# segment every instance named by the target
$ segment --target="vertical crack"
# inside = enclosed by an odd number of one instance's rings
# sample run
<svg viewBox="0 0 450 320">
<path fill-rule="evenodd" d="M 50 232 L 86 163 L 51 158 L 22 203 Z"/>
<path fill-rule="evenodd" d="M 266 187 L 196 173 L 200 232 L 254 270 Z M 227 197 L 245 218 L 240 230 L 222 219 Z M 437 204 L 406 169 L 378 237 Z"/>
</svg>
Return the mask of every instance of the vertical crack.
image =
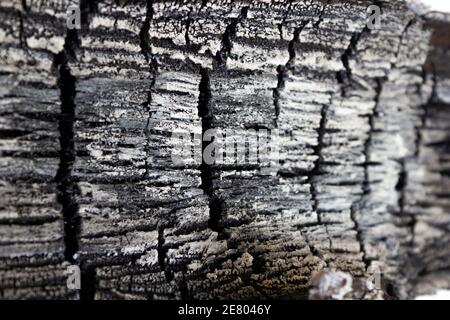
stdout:
<svg viewBox="0 0 450 320">
<path fill-rule="evenodd" d="M 153 4 L 153 0 L 147 0 L 146 3 L 146 14 L 144 22 L 139 33 L 140 45 L 141 52 L 144 56 L 148 63 L 149 61 L 150 63 L 152 56 L 150 38 L 149 32 L 150 28 L 150 24 L 153 18 L 154 13 Z M 154 62 L 152 60 L 152 62 L 151 67 Z"/>
<path fill-rule="evenodd" d="M 58 191 L 57 200 L 62 205 L 62 212 L 64 223 L 64 228 L 65 260 L 72 264 L 76 264 L 80 266 L 81 270 L 81 288 L 79 294 L 81 300 L 93 300 L 95 295 L 96 287 L 96 274 L 94 266 L 87 266 L 77 258 L 81 228 L 81 218 L 79 214 L 79 206 L 77 200 L 77 196 L 80 192 L 78 185 L 72 174 L 73 166 L 76 160 L 76 150 L 74 140 L 75 134 L 74 129 L 76 105 L 75 103 L 76 93 L 76 78 L 72 75 L 69 62 L 76 59 L 76 55 L 75 51 L 80 45 L 79 35 L 77 29 L 71 29 L 66 31 L 66 35 L 64 41 L 63 50 L 54 56 L 53 66 L 57 69 L 59 75 L 58 86 L 60 90 L 61 110 L 58 127 L 60 135 L 60 161 L 58 170 L 55 179 Z M 83 11 L 82 21 L 87 21 L 87 17 L 88 11 L 84 11 L 83 0 L 80 4 L 80 11 Z"/>
<path fill-rule="evenodd" d="M 210 229 L 219 233 L 219 236 L 222 236 L 223 228 L 221 225 L 223 206 L 222 201 L 213 193 L 213 170 L 211 166 L 202 161 L 200 166 L 201 176 L 201 187 L 204 192 L 209 198 L 209 202 L 210 218 L 208 222 L 208 225 Z M 202 136 L 207 130 L 212 129 L 212 111 L 210 107 L 211 94 L 210 81 L 210 74 L 208 69 L 201 67 L 200 72 L 201 78 L 199 86 L 198 116 L 202 119 Z M 209 143 L 202 140 L 202 153 Z"/>
<path fill-rule="evenodd" d="M 153 91 L 156 81 L 157 62 L 152 52 L 151 45 L 151 40 L 149 32 L 154 13 L 153 0 L 146 0 L 146 13 L 144 22 L 139 33 L 140 45 L 141 52 L 147 62 L 149 69 L 149 78 L 150 82 L 148 91 L 147 92 L 147 98 L 143 105 L 144 108 L 147 114 L 147 120 L 145 130 L 146 140 L 146 144 L 145 148 L 146 152 L 145 171 L 145 176 L 149 177 L 150 163 L 150 143 L 151 127 L 150 129 L 151 119 L 153 114 L 150 107 L 153 99 Z M 164 228 L 160 227 L 158 230 L 157 249 L 158 257 L 158 263 L 161 271 L 164 272 L 166 279 L 169 283 L 169 275 L 167 271 L 165 262 L 166 258 L 167 250 L 164 246 L 165 241 L 164 236 Z"/>
<path fill-rule="evenodd" d="M 376 94 L 374 99 L 375 103 L 374 107 L 371 113 L 368 117 L 369 129 L 368 136 L 364 144 L 364 148 L 363 152 L 365 160 L 363 165 L 364 169 L 363 194 L 366 195 L 370 193 L 370 188 L 369 167 L 373 164 L 370 160 L 370 150 L 373 138 L 373 133 L 375 130 L 375 123 L 374 119 L 378 114 L 378 109 L 379 101 L 383 87 L 383 83 L 381 78 L 375 79 L 376 83 L 375 90 Z"/>
<path fill-rule="evenodd" d="M 225 32 L 222 36 L 221 44 L 221 48 L 216 54 L 215 59 L 217 66 L 222 68 L 226 66 L 226 62 L 231 52 L 232 48 L 232 42 L 236 35 L 237 31 L 237 25 L 247 17 L 249 7 L 243 7 L 238 17 L 232 19 L 230 24 L 226 28 Z"/>
<path fill-rule="evenodd" d="M 28 48 L 28 46 L 26 40 L 24 24 L 25 17 L 23 16 L 29 12 L 29 7 L 27 3 L 27 0 L 21 0 L 21 7 L 18 12 L 19 24 L 19 46 L 22 48 Z"/>
<path fill-rule="evenodd" d="M 289 58 L 285 65 L 279 65 L 277 68 L 277 80 L 278 78 L 277 87 L 273 91 L 273 95 L 275 112 L 275 116 L 274 123 L 275 127 L 278 127 L 278 123 L 280 112 L 280 99 L 282 90 L 285 88 L 285 83 L 288 73 L 288 71 L 295 59 L 296 55 L 296 47 L 300 42 L 299 38 L 301 33 L 305 27 L 309 22 L 309 20 L 302 22 L 300 27 L 295 29 L 294 32 L 293 39 L 290 41 L 288 46 Z"/>
<path fill-rule="evenodd" d="M 24 27 L 24 19 L 22 11 L 20 11 L 18 12 L 19 24 L 19 45 L 22 49 L 23 48 L 27 47 Z M 24 4 L 22 10 L 26 12 L 27 10 L 26 6 Z"/>
<path fill-rule="evenodd" d="M 59 119 L 60 147 L 60 161 L 56 179 L 58 186 L 58 202 L 62 205 L 64 225 L 65 259 L 71 263 L 75 262 L 74 256 L 77 252 L 79 247 L 78 240 L 80 229 L 80 218 L 78 212 L 78 205 L 75 198 L 78 191 L 78 187 L 72 176 L 72 168 L 75 161 L 74 130 L 75 113 L 76 79 L 71 73 L 68 63 L 75 46 L 77 45 L 76 38 L 76 31 L 72 32 L 69 31 L 66 36 L 63 50 L 55 56 L 54 62 L 58 69 L 59 73 L 59 82 L 61 105 L 61 113 Z"/>
<path fill-rule="evenodd" d="M 189 47 L 190 45 L 190 41 L 189 32 L 190 28 L 191 20 L 189 17 L 186 22 L 186 26 L 185 37 L 186 46 Z"/>
<path fill-rule="evenodd" d="M 327 116 L 329 107 L 328 103 L 321 106 L 320 114 L 320 118 L 319 127 L 317 130 L 318 136 L 317 141 L 317 145 L 313 147 L 313 154 L 317 156 L 313 169 L 308 173 L 307 178 L 307 182 L 310 186 L 310 190 L 312 205 L 313 212 L 315 212 L 317 216 L 317 220 L 319 225 L 323 225 L 322 216 L 319 207 L 318 193 L 316 184 L 313 178 L 321 174 L 321 165 L 324 161 L 323 158 L 322 151 L 324 147 L 324 138 L 326 130 Z M 328 232 L 328 228 L 325 224 L 325 230 L 328 236 L 328 243 L 330 250 L 332 245 L 331 242 L 331 238 Z M 314 255 L 320 256 L 316 248 L 310 246 Z M 318 28 L 321 18 L 319 18 L 319 22 L 315 23 L 314 27 Z M 329 1 L 327 1 L 322 10 L 322 14 L 326 7 Z"/>
<path fill-rule="evenodd" d="M 369 266 L 369 262 L 366 256 L 366 252 L 361 228 L 356 215 L 357 208 L 361 207 L 364 197 L 369 191 L 369 176 L 368 169 L 370 156 L 369 155 L 369 150 L 372 139 L 372 133 L 374 129 L 374 123 L 373 118 L 376 111 L 381 90 L 381 82 L 377 78 L 375 90 L 376 92 L 375 101 L 375 105 L 369 118 L 368 122 L 370 127 L 368 137 L 365 142 L 363 152 L 365 159 L 363 166 L 364 166 L 364 179 L 362 185 L 363 192 L 360 198 L 352 203 L 350 207 L 350 218 L 354 225 L 354 229 L 356 232 L 356 238 L 360 246 L 360 250 L 362 253 L 362 260 L 367 268 Z M 364 34 L 372 32 L 371 31 L 366 24 L 361 31 L 353 33 L 348 46 L 342 55 L 341 59 L 344 69 L 345 70 L 337 72 L 336 76 L 337 80 L 341 87 L 341 97 L 343 98 L 347 97 L 347 91 L 352 82 L 352 69 L 350 65 L 350 59 L 356 55 L 358 44 Z"/>
<path fill-rule="evenodd" d="M 381 78 L 377 78 L 375 87 L 375 105 L 371 113 L 368 117 L 369 129 L 368 136 L 364 144 L 363 152 L 365 159 L 363 166 L 364 168 L 364 178 L 362 184 L 362 194 L 360 198 L 352 203 L 350 209 L 350 218 L 354 225 L 354 229 L 356 232 L 356 238 L 360 246 L 360 249 L 362 253 L 362 260 L 367 268 L 371 262 L 367 257 L 362 230 L 356 215 L 363 205 L 365 198 L 370 192 L 370 186 L 369 167 L 372 163 L 370 161 L 370 148 L 372 141 L 372 135 L 375 129 L 374 126 L 374 119 L 378 112 L 379 101 L 383 85 Z M 336 77 L 338 82 L 341 86 L 341 97 L 347 97 L 347 91 L 353 80 L 352 79 L 353 74 L 350 64 L 350 59 L 356 55 L 358 44 L 362 37 L 366 33 L 372 33 L 367 24 L 366 24 L 360 32 L 356 32 L 352 34 L 349 45 L 341 56 L 341 60 L 345 70 L 337 72 Z M 379 1 L 375 1 L 375 4 L 381 8 L 383 4 Z"/>
<path fill-rule="evenodd" d="M 184 23 L 185 25 L 185 34 L 184 32 L 185 45 L 188 50 L 189 46 L 190 48 L 191 42 L 189 34 L 191 26 L 192 20 L 192 14 L 194 10 L 194 6 L 190 6 L 189 11 L 187 15 L 187 17 Z M 200 6 L 200 10 L 202 10 L 204 6 L 207 3 L 203 2 L 202 3 Z"/>
<path fill-rule="evenodd" d="M 357 210 L 360 211 L 364 204 L 365 197 L 370 193 L 370 184 L 369 167 L 373 164 L 370 160 L 370 150 L 372 142 L 373 136 L 373 132 L 375 131 L 374 122 L 374 117 L 378 114 L 378 110 L 379 100 L 382 92 L 383 86 L 382 79 L 378 78 L 374 80 L 376 81 L 375 92 L 376 92 L 374 100 L 375 100 L 375 105 L 371 113 L 368 117 L 369 129 L 368 136 L 364 144 L 363 154 L 365 159 L 363 164 L 364 172 L 364 177 L 362 185 L 362 194 L 359 200 L 355 201 L 351 206 L 350 211 L 350 217 L 353 222 L 355 227 L 357 241 L 359 242 L 361 251 L 363 255 L 362 259 L 366 266 L 366 269 L 370 264 L 370 259 L 367 258 L 367 253 L 365 247 L 362 229 L 356 216 Z"/>
<path fill-rule="evenodd" d="M 166 269 L 166 261 L 168 249 L 164 246 L 165 242 L 164 233 L 164 229 L 165 228 L 161 227 L 158 230 L 158 241 L 157 245 L 158 259 L 158 263 L 161 271 L 164 272 L 165 277 L 167 282 L 171 282 L 173 279 L 173 275 L 167 267 Z"/>
<path fill-rule="evenodd" d="M 352 74 L 352 70 L 350 64 L 350 60 L 355 54 L 357 50 L 357 46 L 362 36 L 366 33 L 370 33 L 370 29 L 366 25 L 362 31 L 353 33 L 350 41 L 349 45 L 341 56 L 341 60 L 345 70 L 343 71 L 338 71 L 336 77 L 337 75 L 337 80 L 340 85 L 341 83 L 341 97 L 347 97 L 347 89 L 351 82 Z"/>
<path fill-rule="evenodd" d="M 223 218 L 224 202 L 218 196 L 214 194 L 213 177 L 213 170 L 212 166 L 207 164 L 203 160 L 200 166 L 201 176 L 201 188 L 209 199 L 209 209 L 210 215 L 208 223 L 208 227 L 212 230 L 217 232 L 219 239 L 225 239 L 224 229 L 221 223 Z M 202 138 L 206 131 L 213 128 L 212 123 L 213 118 L 210 103 L 211 99 L 210 74 L 210 70 L 204 67 L 200 67 L 200 73 L 201 79 L 199 85 L 198 116 L 202 119 Z M 226 27 L 224 34 L 222 36 L 221 47 L 214 57 L 213 62 L 214 69 L 222 70 L 226 68 L 226 63 L 227 59 L 231 53 L 232 47 L 232 41 L 236 36 L 238 24 L 246 18 L 248 13 L 248 7 L 243 7 L 238 17 L 233 19 L 230 24 Z M 202 154 L 209 143 L 202 140 Z"/>
<path fill-rule="evenodd" d="M 76 79 L 72 74 L 69 65 L 69 61 L 75 58 L 75 48 L 79 46 L 79 42 L 77 30 L 68 30 L 66 34 L 63 50 L 54 56 L 54 65 L 57 69 L 59 74 L 58 85 L 60 92 L 61 110 L 58 127 L 60 135 L 60 158 L 59 167 L 55 179 L 58 191 L 57 200 L 62 207 L 62 212 L 64 224 L 64 238 L 65 250 L 64 252 L 65 260 L 72 264 L 80 264 L 76 257 L 79 249 L 79 240 L 81 225 L 81 219 L 78 211 L 79 207 L 76 198 L 79 193 L 79 188 L 72 175 L 73 165 L 76 159 L 76 152 L 74 142 L 74 135 L 76 84 Z M 90 292 L 92 287 L 90 277 L 86 277 L 86 273 L 82 269 L 81 276 L 82 287 L 80 293 L 80 298 L 83 299 L 86 291 Z"/>
<path fill-rule="evenodd" d="M 304 20 L 299 27 L 294 30 L 293 37 L 288 46 L 289 58 L 285 65 L 279 65 L 277 69 L 277 75 L 278 81 L 277 86 L 274 90 L 273 93 L 275 112 L 275 118 L 274 122 L 275 127 L 278 127 L 278 123 L 280 112 L 281 112 L 280 103 L 281 94 L 285 87 L 286 79 L 288 75 L 288 71 L 292 66 L 296 57 L 296 53 L 297 47 L 300 43 L 300 37 L 301 33 L 311 20 Z M 322 117 L 320 123 L 318 142 L 318 146 L 314 150 L 314 154 L 318 154 L 318 159 L 315 163 L 314 169 L 308 174 L 308 181 L 313 204 L 313 210 L 317 212 L 318 203 L 317 194 L 314 183 L 312 181 L 312 177 L 320 172 L 319 163 L 321 160 L 321 150 L 323 142 L 323 137 L 325 129 L 326 119 L 326 114 L 329 106 L 323 105 L 321 112 Z M 305 241 L 311 252 L 315 256 L 320 256 L 318 250 L 311 244 L 307 235 L 305 235 Z M 319 225 L 321 222 L 321 217 L 319 213 L 317 213 Z"/>
<path fill-rule="evenodd" d="M 147 119 L 145 131 L 146 139 L 146 144 L 145 148 L 146 152 L 145 171 L 145 176 L 149 176 L 151 164 L 150 146 L 152 130 L 151 126 L 153 114 L 151 107 L 153 99 L 153 93 L 157 78 L 158 66 L 157 60 L 152 51 L 151 44 L 151 37 L 149 33 L 151 24 L 154 14 L 153 0 L 146 0 L 146 14 L 144 22 L 139 33 L 140 44 L 141 52 L 147 62 L 149 69 L 149 78 L 150 82 L 148 91 L 147 92 L 147 98 L 143 105 L 143 106 L 147 113 Z M 168 248 L 165 247 L 164 226 L 159 226 L 158 231 L 157 246 L 158 262 L 160 269 L 164 274 L 167 284 L 173 280 L 173 273 L 167 267 L 166 263 Z M 182 291 L 181 286 L 180 289 Z"/>
<path fill-rule="evenodd" d="M 353 33 L 351 37 L 350 42 L 348 46 L 342 55 L 341 60 L 345 70 L 343 71 L 338 71 L 336 76 L 339 84 L 341 84 L 341 97 L 347 97 L 347 88 L 351 82 L 352 74 L 352 70 L 350 64 L 350 59 L 354 56 L 357 51 L 357 46 L 362 36 L 366 33 L 372 33 L 366 22 L 364 27 L 361 31 Z M 381 11 L 383 6 L 382 1 L 374 1 L 374 4 L 378 6 Z"/>
<path fill-rule="evenodd" d="M 288 16 L 291 10 L 292 6 L 292 0 L 288 0 L 288 2 L 289 2 L 282 20 L 281 23 L 278 24 L 278 28 L 281 40 L 284 40 L 283 33 L 283 26 L 286 22 Z"/>
<path fill-rule="evenodd" d="M 356 216 L 356 212 L 361 210 L 364 206 L 365 197 L 371 193 L 369 171 L 370 166 L 374 164 L 370 160 L 370 150 L 373 138 L 373 133 L 375 130 L 375 119 L 378 115 L 378 109 L 380 98 L 383 88 L 383 82 L 387 80 L 384 78 L 376 78 L 375 95 L 375 105 L 371 113 L 368 117 L 369 129 L 368 136 L 364 144 L 364 148 L 363 152 L 365 159 L 363 166 L 364 168 L 364 178 L 362 186 L 363 193 L 359 200 L 354 202 L 351 207 L 351 212 L 350 216 L 355 226 L 356 236 L 359 243 L 363 255 L 362 259 L 367 268 L 370 264 L 371 260 L 367 258 L 363 236 L 361 227 Z M 346 93 L 345 83 L 351 83 L 352 71 L 348 60 L 354 55 L 357 45 L 360 40 L 363 33 L 367 32 L 371 33 L 367 26 L 361 32 L 352 36 L 349 46 L 342 56 L 342 61 L 345 68 L 345 78 L 340 74 L 338 74 L 338 80 L 342 85 L 342 96 L 345 97 Z M 401 170 L 397 184 L 395 188 L 399 194 L 398 205 L 401 215 L 403 215 L 405 198 L 405 191 L 407 176 L 405 159 L 400 159 Z M 391 63 L 390 70 L 394 69 L 398 60 L 403 40 L 408 30 L 414 24 L 415 20 L 414 18 L 409 21 L 400 35 L 399 44 L 396 51 L 394 61 Z M 380 7 L 382 3 L 377 3 Z"/>
<path fill-rule="evenodd" d="M 313 178 L 321 174 L 321 165 L 324 161 L 323 158 L 322 151 L 324 147 L 324 137 L 326 130 L 327 117 L 329 106 L 327 105 L 322 105 L 321 112 L 321 116 L 319 126 L 318 130 L 317 128 L 318 136 L 317 145 L 313 147 L 313 154 L 317 156 L 317 160 L 314 162 L 314 166 L 312 170 L 308 173 L 307 178 L 307 183 L 309 184 L 313 210 L 317 215 L 318 224 L 323 226 L 322 216 L 319 207 L 318 193 L 315 182 Z M 331 249 L 331 238 L 328 236 L 329 246 Z M 325 227 L 328 235 L 328 230 L 326 226 Z M 317 252 L 313 252 L 313 253 L 317 255 Z M 318 251 L 315 248 L 314 251 Z"/>
<path fill-rule="evenodd" d="M 147 114 L 147 120 L 145 129 L 146 141 L 145 151 L 146 151 L 145 171 L 145 175 L 148 176 L 149 172 L 151 158 L 149 153 L 150 151 L 150 141 L 151 130 L 150 126 L 153 113 L 150 108 L 153 98 L 153 91 L 156 81 L 158 66 L 157 61 L 152 52 L 151 45 L 151 41 L 149 32 L 150 30 L 150 25 L 154 15 L 153 0 L 146 0 L 146 14 L 144 22 L 139 33 L 140 45 L 141 52 L 145 59 L 148 65 L 149 69 L 149 77 L 150 81 L 149 88 L 147 92 L 147 98 L 143 105 L 144 110 Z"/>
<path fill-rule="evenodd" d="M 180 296 L 181 300 L 192 300 L 191 294 L 188 287 L 187 282 L 185 278 L 185 273 L 184 271 L 183 276 L 180 285 L 179 284 Z"/>
<path fill-rule="evenodd" d="M 401 159 L 400 162 L 401 169 L 400 170 L 399 177 L 397 183 L 395 187 L 396 192 L 399 194 L 398 200 L 398 204 L 399 212 L 400 216 L 404 216 L 405 195 L 405 190 L 407 183 L 408 176 L 407 174 L 406 167 L 406 163 L 405 159 Z"/>
<path fill-rule="evenodd" d="M 210 79 L 209 70 L 206 68 L 201 68 L 200 71 L 201 79 L 199 85 L 198 115 L 202 120 L 202 138 L 204 133 L 208 130 L 212 128 L 212 113 L 210 109 L 211 90 L 210 85 Z M 202 187 L 204 193 L 211 197 L 213 188 L 212 181 L 212 173 L 211 166 L 202 161 L 201 166 L 200 164 Z M 202 152 L 206 147 L 208 143 L 202 139 Z"/>
<path fill-rule="evenodd" d="M 97 283 L 96 274 L 96 270 L 94 266 L 83 266 L 81 272 L 81 282 L 80 299 L 83 300 L 94 300 L 96 291 Z"/>
<path fill-rule="evenodd" d="M 26 12 L 28 11 L 28 9 L 27 0 L 21 0 L 22 9 Z"/>
<path fill-rule="evenodd" d="M 320 24 L 323 20 L 323 18 L 325 11 L 329 4 L 331 0 L 327 0 L 325 4 L 324 4 L 320 13 L 318 19 L 313 25 L 314 28 L 318 28 Z"/>
</svg>

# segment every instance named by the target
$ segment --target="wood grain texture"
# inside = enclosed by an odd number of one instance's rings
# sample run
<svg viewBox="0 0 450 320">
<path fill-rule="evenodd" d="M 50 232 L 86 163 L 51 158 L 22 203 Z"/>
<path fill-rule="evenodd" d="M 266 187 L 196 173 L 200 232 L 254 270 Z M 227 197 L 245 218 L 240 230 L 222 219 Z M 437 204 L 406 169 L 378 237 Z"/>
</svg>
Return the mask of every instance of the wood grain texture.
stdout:
<svg viewBox="0 0 450 320">
<path fill-rule="evenodd" d="M 65 11 L 72 1 L 32 1 L 19 5 L 10 0 L 0 3 L 0 79 L 1 83 L 0 156 L 0 298 L 161 299 L 234 299 L 307 298 L 313 274 L 326 269 L 340 270 L 363 280 L 379 269 L 384 291 L 391 297 L 406 298 L 438 287 L 450 266 L 449 209 L 449 92 L 448 51 L 442 29 L 411 12 L 405 1 L 378 1 L 383 13 L 381 29 L 368 29 L 366 11 L 371 1 L 163 1 L 81 1 L 82 30 L 65 30 Z M 242 131 L 263 129 L 279 133 L 274 141 L 280 148 L 278 172 L 268 175 L 261 171 L 265 164 L 244 165 L 226 158 L 224 163 L 212 165 L 190 161 L 180 165 L 170 158 L 177 147 L 172 134 L 185 132 L 200 135 L 210 128 L 240 137 Z M 66 289 L 64 270 L 70 263 L 81 266 L 82 287 L 80 292 Z M 203 148 L 200 140 L 192 140 L 191 148 Z"/>
</svg>

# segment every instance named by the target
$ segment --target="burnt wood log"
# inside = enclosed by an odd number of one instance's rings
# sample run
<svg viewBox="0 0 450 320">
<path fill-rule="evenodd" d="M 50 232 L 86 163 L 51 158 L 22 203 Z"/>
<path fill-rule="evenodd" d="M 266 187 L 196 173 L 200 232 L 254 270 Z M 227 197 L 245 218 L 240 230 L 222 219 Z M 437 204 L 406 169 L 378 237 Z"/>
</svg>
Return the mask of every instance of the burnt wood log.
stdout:
<svg viewBox="0 0 450 320">
<path fill-rule="evenodd" d="M 450 261 L 450 79 L 448 23 L 415 13 L 405 1 L 235 1 L 84 1 L 8 0 L 0 2 L 0 163 L 0 297 L 4 299 L 204 299 L 215 298 L 250 299 L 307 298 L 316 274 L 328 269 L 344 272 L 361 282 L 375 273 L 382 275 L 380 294 L 351 296 L 355 298 L 409 298 L 448 285 Z M 226 157 L 223 163 L 211 164 L 195 161 L 173 162 L 174 134 L 181 132 L 200 135 L 211 128 L 237 139 L 244 130 L 279 132 L 273 142 L 279 146 L 278 170 L 266 175 L 263 164 L 242 164 Z M 81 13 L 81 29 L 66 29 L 67 7 L 77 4 Z M 81 267 L 81 291 L 66 287 L 68 265 Z M 367 7 L 374 4 L 382 8 L 381 27 L 368 28 Z M 194 138 L 189 146 L 202 149 L 207 145 Z"/>
</svg>

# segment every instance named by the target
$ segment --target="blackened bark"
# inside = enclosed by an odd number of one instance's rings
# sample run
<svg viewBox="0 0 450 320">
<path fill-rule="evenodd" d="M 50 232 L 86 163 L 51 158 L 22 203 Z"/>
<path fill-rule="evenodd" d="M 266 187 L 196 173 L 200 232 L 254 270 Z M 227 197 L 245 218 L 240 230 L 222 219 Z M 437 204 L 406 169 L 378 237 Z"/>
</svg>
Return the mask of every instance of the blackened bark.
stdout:
<svg viewBox="0 0 450 320">
<path fill-rule="evenodd" d="M 147 299 L 170 298 L 307 298 L 314 273 L 328 269 L 343 271 L 359 281 L 380 272 L 385 294 L 352 294 L 353 298 L 409 297 L 449 283 L 444 280 L 450 265 L 449 206 L 449 105 L 448 37 L 442 27 L 414 14 L 403 1 L 378 1 L 383 13 L 381 29 L 368 29 L 365 11 L 372 1 L 360 1 L 350 5 L 335 1 L 278 1 L 271 3 L 204 1 L 81 1 L 82 30 L 66 31 L 65 10 L 73 2 L 66 0 L 53 4 L 37 0 L 19 4 L 5 0 L 0 3 L 0 66 L 1 96 L 0 149 L 0 293 L 2 298 Z M 236 131 L 237 139 L 244 128 L 278 130 L 276 141 L 281 150 L 277 174 L 261 174 L 261 164 L 247 165 L 231 162 L 209 165 L 187 160 L 183 165 L 173 163 L 171 156 L 177 146 L 171 135 L 181 132 L 200 135 L 209 129 Z M 67 289 L 65 271 L 69 263 L 82 267 L 82 291 Z M 193 140 L 190 147 L 204 149 L 207 144 Z"/>
</svg>

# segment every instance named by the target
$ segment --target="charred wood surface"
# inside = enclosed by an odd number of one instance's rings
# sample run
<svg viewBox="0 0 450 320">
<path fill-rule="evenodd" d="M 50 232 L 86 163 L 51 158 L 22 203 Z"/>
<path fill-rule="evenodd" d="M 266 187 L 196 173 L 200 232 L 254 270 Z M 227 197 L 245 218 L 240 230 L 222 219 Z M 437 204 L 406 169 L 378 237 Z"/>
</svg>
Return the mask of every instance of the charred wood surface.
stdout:
<svg viewBox="0 0 450 320">
<path fill-rule="evenodd" d="M 91 299 L 231 299 L 307 298 L 314 274 L 327 269 L 342 271 L 360 280 L 381 273 L 384 296 L 406 298 L 450 284 L 447 276 L 450 265 L 450 79 L 448 22 L 430 20 L 411 11 L 405 1 L 376 1 L 382 12 L 381 28 L 369 29 L 366 9 L 373 1 L 107 1 L 80 1 L 82 29 L 66 30 L 67 8 L 76 1 L 25 0 L 0 2 L 0 298 Z M 276 173 L 265 174 L 261 164 L 243 165 L 226 158 L 221 165 L 185 161 L 183 165 L 172 162 L 175 132 L 187 132 L 200 135 L 211 129 L 226 133 L 250 130 L 266 129 L 278 133 L 279 159 Z M 68 290 L 66 269 L 71 264 L 81 268 L 81 291 Z M 205 148 L 205 144 L 193 139 L 192 148 Z M 362 294 L 354 298 L 376 298 Z"/>
</svg>

